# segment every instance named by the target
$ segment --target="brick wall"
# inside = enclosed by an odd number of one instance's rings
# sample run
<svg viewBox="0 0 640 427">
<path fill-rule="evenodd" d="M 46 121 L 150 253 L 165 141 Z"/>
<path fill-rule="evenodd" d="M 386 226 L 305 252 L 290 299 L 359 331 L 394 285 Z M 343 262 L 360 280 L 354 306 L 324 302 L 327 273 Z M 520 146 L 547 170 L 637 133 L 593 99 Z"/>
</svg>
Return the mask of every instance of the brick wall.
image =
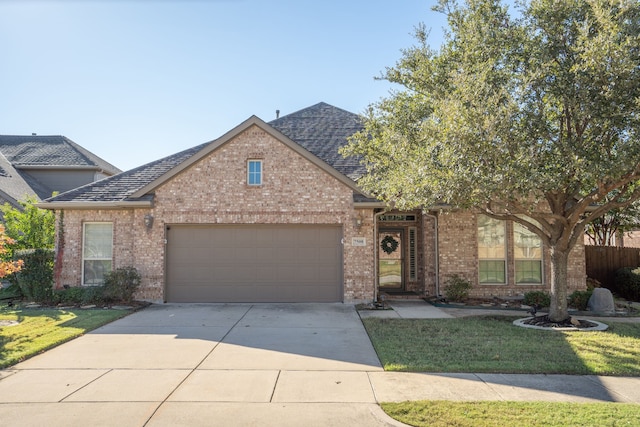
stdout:
<svg viewBox="0 0 640 427">
<path fill-rule="evenodd" d="M 142 276 L 142 283 L 136 298 L 158 302 L 164 300 L 165 254 L 165 229 L 170 224 L 323 224 L 341 226 L 343 236 L 343 280 L 344 302 L 370 301 L 374 298 L 375 278 L 374 252 L 377 248 L 372 209 L 354 209 L 352 189 L 254 125 L 154 190 L 154 207 L 149 209 L 111 210 L 66 210 L 64 218 L 64 241 L 63 266 L 57 285 L 79 286 L 81 282 L 82 262 L 82 223 L 89 221 L 106 221 L 114 223 L 114 267 L 135 266 Z M 471 212 L 448 211 L 438 214 L 438 257 L 440 290 L 442 294 L 446 279 L 451 274 L 460 274 L 474 283 L 473 296 L 498 296 L 522 294 L 531 290 L 548 289 L 549 277 L 549 256 L 545 252 L 544 265 L 545 285 L 524 285 L 513 284 L 513 263 L 508 263 L 508 275 L 510 282 L 505 285 L 478 285 L 477 232 L 476 216 Z M 416 211 L 417 245 L 418 278 L 407 284 L 407 289 L 428 295 L 436 294 L 436 268 L 435 219 Z M 584 247 L 581 242 L 571 254 L 569 266 L 569 292 L 585 287 Z M 263 185 L 256 187 L 246 185 L 246 163 L 248 159 L 261 159 L 263 163 Z M 150 230 L 144 226 L 144 217 L 147 213 L 155 218 Z M 356 227 L 354 219 L 357 215 L 365 219 L 361 227 Z M 365 246 L 353 245 L 355 237 L 365 239 Z"/>
<path fill-rule="evenodd" d="M 256 126 L 253 126 L 207 156 L 178 174 L 155 190 L 154 208 L 150 209 L 89 211 L 85 210 L 65 211 L 65 233 L 64 266 L 61 284 L 81 285 L 81 245 L 83 221 L 114 221 L 114 266 L 134 265 L 142 275 L 142 283 L 137 298 L 161 302 L 164 296 L 165 252 L 165 227 L 171 224 L 328 224 L 341 226 L 344 240 L 343 260 L 344 266 L 344 301 L 372 300 L 373 296 L 373 227 L 371 210 L 363 210 L 362 215 L 366 220 L 362 227 L 356 229 L 353 190 Z M 256 187 L 246 185 L 246 163 L 248 159 L 261 159 L 263 163 L 263 185 Z M 366 247 L 352 246 L 352 237 L 364 237 L 368 243 Z M 151 230 L 146 229 L 143 219 L 146 214 L 153 214 L 154 220 Z"/>
<path fill-rule="evenodd" d="M 475 213 L 459 211 L 442 212 L 438 217 L 439 229 L 440 288 L 442 294 L 448 276 L 458 274 L 471 281 L 474 286 L 471 292 L 472 296 L 481 297 L 504 296 L 517 296 L 533 290 L 549 290 L 550 277 L 550 259 L 548 251 L 544 251 L 543 258 L 543 270 L 544 280 L 542 285 L 517 285 L 514 281 L 513 244 L 507 244 L 507 284 L 478 284 L 477 229 L 477 222 Z M 586 272 L 584 254 L 584 246 L 580 240 L 570 255 L 568 269 L 568 293 L 586 288 Z M 508 240 L 512 234 L 512 223 L 507 223 L 506 232 Z"/>
</svg>

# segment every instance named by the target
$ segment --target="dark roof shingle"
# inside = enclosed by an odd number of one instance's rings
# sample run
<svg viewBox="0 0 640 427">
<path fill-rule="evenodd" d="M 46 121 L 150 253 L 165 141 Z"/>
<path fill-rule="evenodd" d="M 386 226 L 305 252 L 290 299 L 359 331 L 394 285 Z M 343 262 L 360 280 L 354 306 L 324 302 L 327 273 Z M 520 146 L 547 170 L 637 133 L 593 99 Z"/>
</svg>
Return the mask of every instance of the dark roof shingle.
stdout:
<svg viewBox="0 0 640 427">
<path fill-rule="evenodd" d="M 201 150 L 210 143 L 208 142 L 197 146 L 155 161 L 139 167 L 86 185 L 63 193 L 49 199 L 46 201 L 63 202 L 113 202 L 130 200 L 129 197 L 138 190 L 161 176 Z"/>
<path fill-rule="evenodd" d="M 347 144 L 347 138 L 363 129 L 362 117 L 358 115 L 322 102 L 279 118 L 267 123 L 318 157 L 343 174 L 354 180 L 360 177 L 365 171 L 364 166 L 360 163 L 360 159 L 355 157 L 344 158 L 339 152 L 340 148 Z"/>
<path fill-rule="evenodd" d="M 277 119 L 268 124 L 343 174 L 353 179 L 358 178 L 365 170 L 356 158 L 345 159 L 337 150 L 346 144 L 349 136 L 363 128 L 360 116 L 324 103 L 320 103 Z M 140 199 L 130 198 L 134 193 L 166 174 L 215 141 L 211 141 L 136 168 L 66 192 L 46 200 L 50 202 L 113 202 L 145 200 L 152 196 L 147 195 Z"/>
<path fill-rule="evenodd" d="M 0 135 L 0 151 L 16 168 L 26 168 L 36 166 L 73 167 L 84 166 L 97 168 L 112 174 L 116 174 L 122 171 L 64 136 L 18 135 Z"/>
</svg>

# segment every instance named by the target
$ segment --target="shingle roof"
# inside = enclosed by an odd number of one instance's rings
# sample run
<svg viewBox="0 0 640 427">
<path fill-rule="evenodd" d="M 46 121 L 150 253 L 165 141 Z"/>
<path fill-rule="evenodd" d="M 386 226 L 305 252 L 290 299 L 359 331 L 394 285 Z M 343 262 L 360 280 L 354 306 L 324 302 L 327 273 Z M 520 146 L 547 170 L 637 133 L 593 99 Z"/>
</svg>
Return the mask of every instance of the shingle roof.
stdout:
<svg viewBox="0 0 640 427">
<path fill-rule="evenodd" d="M 198 152 L 210 143 L 208 142 L 136 168 L 86 185 L 66 192 L 46 200 L 57 202 L 105 202 L 124 201 L 131 200 L 129 197 L 138 190 L 161 176 Z"/>
<path fill-rule="evenodd" d="M 338 153 L 338 149 L 347 143 L 347 137 L 363 128 L 361 118 L 357 115 L 324 103 L 320 103 L 277 119 L 268 124 L 343 174 L 351 178 L 359 176 L 364 170 L 356 159 L 345 159 Z M 219 140 L 214 140 L 139 167 L 66 192 L 47 200 L 47 202 L 126 202 L 148 200 L 153 196 L 147 194 L 141 198 L 133 198 L 132 195 L 176 168 L 209 145 L 214 144 Z"/>
<path fill-rule="evenodd" d="M 354 180 L 358 178 L 365 172 L 365 168 L 356 157 L 345 158 L 339 153 L 339 149 L 347 144 L 347 138 L 364 128 L 361 116 L 322 102 L 279 118 L 267 123 L 318 157 L 343 174 Z"/>
<path fill-rule="evenodd" d="M 91 167 L 105 171 L 111 174 L 116 174 L 122 171 L 64 136 L 49 136 L 33 135 L 29 136 L 19 135 L 0 135 L 0 152 L 17 168 L 26 168 L 36 166 L 76 167 L 80 166 Z"/>
<path fill-rule="evenodd" d="M 15 169 L 7 159 L 0 152 L 0 197 L 3 202 L 1 203 L 7 202 L 15 207 L 19 206 L 17 202 L 27 196 L 32 196 L 36 195 L 34 190 L 19 172 L 15 170 Z"/>
</svg>

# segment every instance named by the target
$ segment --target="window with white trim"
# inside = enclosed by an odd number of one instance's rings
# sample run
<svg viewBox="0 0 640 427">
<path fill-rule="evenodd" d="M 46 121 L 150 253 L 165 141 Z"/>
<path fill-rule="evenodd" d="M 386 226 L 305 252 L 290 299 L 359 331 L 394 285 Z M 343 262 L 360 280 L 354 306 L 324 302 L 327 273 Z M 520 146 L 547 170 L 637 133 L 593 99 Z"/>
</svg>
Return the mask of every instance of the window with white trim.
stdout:
<svg viewBox="0 0 640 427">
<path fill-rule="evenodd" d="M 258 186 L 262 185 L 262 160 L 247 160 L 247 184 L 251 186 Z"/>
<path fill-rule="evenodd" d="M 515 280 L 516 284 L 541 284 L 543 280 L 542 269 L 543 261 L 542 241 L 539 236 L 532 232 L 522 225 L 514 222 L 513 227 L 514 250 L 515 272 Z"/>
<path fill-rule="evenodd" d="M 506 284 L 506 241 L 505 222 L 488 217 L 484 215 L 478 215 L 477 224 L 478 230 L 477 234 L 478 242 L 479 276 L 479 283 L 484 284 Z"/>
<path fill-rule="evenodd" d="M 83 224 L 82 275 L 82 284 L 86 286 L 96 286 L 104 284 L 104 275 L 112 270 L 113 246 L 113 224 L 109 222 L 89 222 Z"/>
</svg>

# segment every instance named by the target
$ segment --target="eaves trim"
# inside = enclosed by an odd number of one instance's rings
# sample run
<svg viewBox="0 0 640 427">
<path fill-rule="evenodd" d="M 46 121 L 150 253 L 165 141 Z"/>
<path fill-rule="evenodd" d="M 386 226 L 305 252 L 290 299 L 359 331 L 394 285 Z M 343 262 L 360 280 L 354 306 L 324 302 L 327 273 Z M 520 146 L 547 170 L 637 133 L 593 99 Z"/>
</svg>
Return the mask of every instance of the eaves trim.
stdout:
<svg viewBox="0 0 640 427">
<path fill-rule="evenodd" d="M 14 168 L 21 170 L 85 170 L 98 171 L 108 173 L 114 173 L 111 171 L 107 171 L 102 168 L 98 166 L 90 165 L 49 165 L 21 163 L 13 164 Z"/>
<path fill-rule="evenodd" d="M 101 202 L 90 202 L 86 201 L 72 202 L 41 202 L 36 204 L 35 206 L 42 209 L 59 210 L 83 210 L 106 209 L 124 209 L 147 208 L 152 208 L 154 203 L 150 200 L 143 201 L 123 201 Z"/>
</svg>

